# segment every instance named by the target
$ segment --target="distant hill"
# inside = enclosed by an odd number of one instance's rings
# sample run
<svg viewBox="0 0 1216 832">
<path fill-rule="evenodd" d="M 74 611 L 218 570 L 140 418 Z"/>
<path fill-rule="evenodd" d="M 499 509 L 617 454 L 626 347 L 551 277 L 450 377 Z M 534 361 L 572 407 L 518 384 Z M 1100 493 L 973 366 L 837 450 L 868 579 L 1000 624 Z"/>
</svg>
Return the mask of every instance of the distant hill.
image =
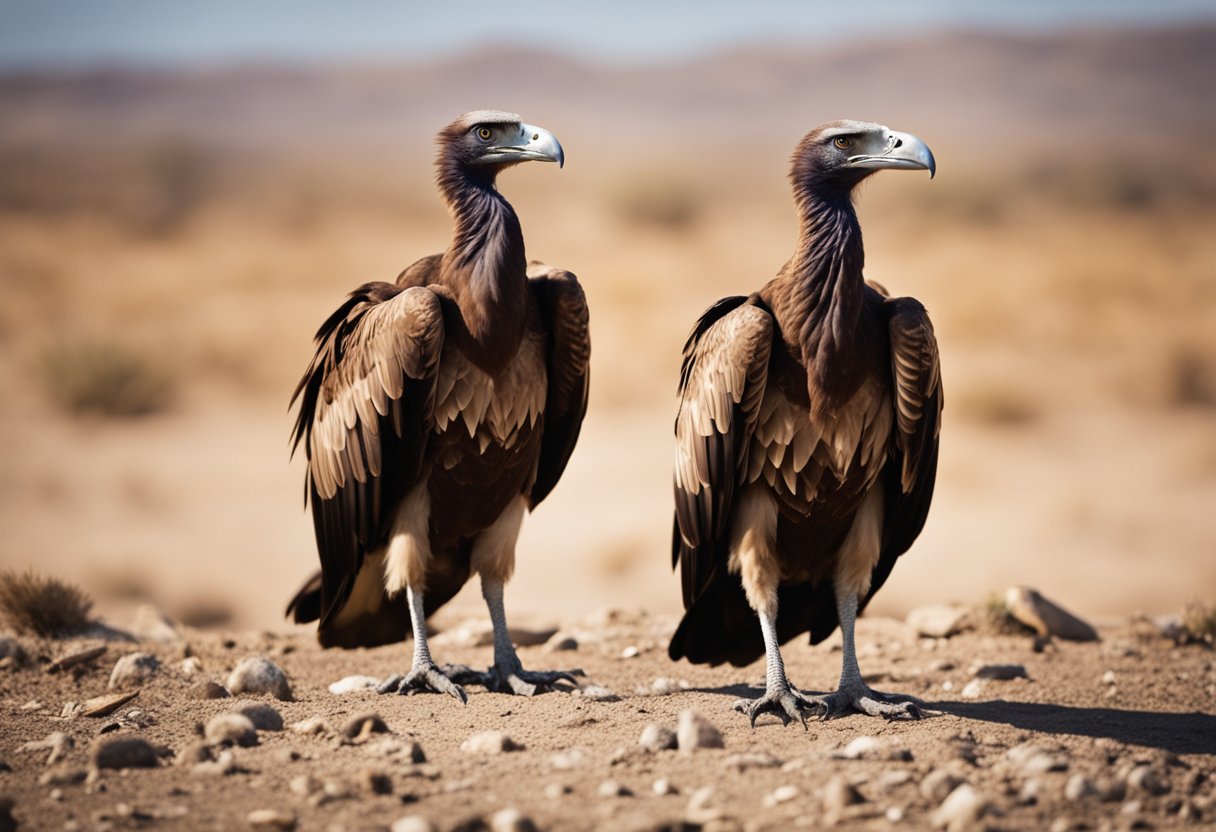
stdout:
<svg viewBox="0 0 1216 832">
<path fill-rule="evenodd" d="M 1212 140 L 1216 126 L 1216 24 L 1183 28 L 1083 31 L 1043 34 L 957 32 L 900 41 L 849 42 L 833 46 L 756 45 L 688 60 L 641 66 L 611 66 L 585 62 L 544 44 L 534 49 L 489 46 L 441 60 L 358 66 L 231 66 L 191 70 L 112 67 L 78 71 L 0 74 L 0 144 L 119 143 L 142 136 L 170 134 L 221 146 L 307 150 L 316 147 L 428 147 L 435 128 L 461 110 L 482 107 L 511 108 L 557 131 L 566 142 L 613 142 L 637 154 L 649 144 L 644 135 L 697 146 L 785 152 L 808 127 L 839 116 L 879 120 L 932 137 L 935 147 L 973 156 L 1030 149 L 1074 156 L 1116 150 L 1137 152 Z"/>
</svg>

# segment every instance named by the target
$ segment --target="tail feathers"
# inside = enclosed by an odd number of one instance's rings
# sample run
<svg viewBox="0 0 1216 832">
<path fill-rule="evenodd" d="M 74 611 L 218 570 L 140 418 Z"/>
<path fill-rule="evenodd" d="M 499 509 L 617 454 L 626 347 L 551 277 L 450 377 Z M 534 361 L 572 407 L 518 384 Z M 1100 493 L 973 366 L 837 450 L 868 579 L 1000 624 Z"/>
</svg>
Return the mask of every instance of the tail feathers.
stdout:
<svg viewBox="0 0 1216 832">
<path fill-rule="evenodd" d="M 319 620 L 321 615 L 321 573 L 318 572 L 309 578 L 290 601 L 285 612 L 285 616 L 291 618 L 296 624 L 304 624 Z"/>
<path fill-rule="evenodd" d="M 669 655 L 672 660 L 687 659 L 694 664 L 745 666 L 764 656 L 765 649 L 757 617 L 748 602 L 740 581 L 736 576 L 728 575 L 714 580 L 687 610 L 669 645 Z M 815 586 L 809 583 L 781 586 L 778 593 L 777 637 L 781 644 L 810 631 L 812 644 L 818 644 L 828 637 L 839 625 L 831 583 Z"/>
</svg>

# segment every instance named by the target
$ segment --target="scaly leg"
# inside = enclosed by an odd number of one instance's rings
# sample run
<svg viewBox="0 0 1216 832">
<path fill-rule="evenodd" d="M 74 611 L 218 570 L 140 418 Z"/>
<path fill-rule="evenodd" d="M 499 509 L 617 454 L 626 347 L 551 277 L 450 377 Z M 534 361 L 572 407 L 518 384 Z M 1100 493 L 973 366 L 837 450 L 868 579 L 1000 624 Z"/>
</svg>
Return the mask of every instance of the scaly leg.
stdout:
<svg viewBox="0 0 1216 832">
<path fill-rule="evenodd" d="M 817 710 L 820 706 L 791 685 L 786 674 L 776 634 L 775 613 L 766 610 L 758 612 L 759 619 L 766 650 L 766 692 L 761 698 L 754 700 L 738 700 L 733 709 L 747 715 L 753 728 L 760 713 L 772 713 L 779 717 L 786 726 L 793 719 L 799 719 L 806 730 L 806 715 L 803 710 Z"/>
<path fill-rule="evenodd" d="M 922 702 L 914 697 L 897 694 L 887 694 L 870 689 L 863 680 L 857 663 L 854 634 L 858 600 L 857 594 L 837 587 L 836 594 L 839 622 L 843 638 L 843 654 L 841 675 L 838 690 L 830 694 L 812 698 L 822 709 L 822 719 L 830 719 L 844 714 L 853 709 L 871 716 L 881 716 L 889 720 L 902 717 L 920 720 Z"/>
<path fill-rule="evenodd" d="M 448 666 L 454 680 L 463 684 L 478 684 L 496 692 L 530 696 L 541 691 L 554 689 L 554 684 L 559 681 L 566 681 L 578 685 L 573 675 L 584 675 L 582 670 L 560 671 L 527 671 L 523 669 L 509 635 L 503 602 L 504 586 L 503 580 L 481 576 L 482 593 L 487 605 L 493 627 L 494 645 L 494 664 L 487 672 L 481 673 L 465 667 Z"/>
<path fill-rule="evenodd" d="M 467 696 L 462 687 L 447 676 L 435 665 L 430 653 L 427 639 L 423 595 L 421 591 L 416 591 L 411 587 L 407 587 L 407 596 L 410 612 L 414 643 L 412 666 L 408 674 L 393 676 L 380 685 L 378 692 L 382 694 L 390 693 L 413 694 L 419 692 L 448 693 L 467 705 Z"/>
</svg>

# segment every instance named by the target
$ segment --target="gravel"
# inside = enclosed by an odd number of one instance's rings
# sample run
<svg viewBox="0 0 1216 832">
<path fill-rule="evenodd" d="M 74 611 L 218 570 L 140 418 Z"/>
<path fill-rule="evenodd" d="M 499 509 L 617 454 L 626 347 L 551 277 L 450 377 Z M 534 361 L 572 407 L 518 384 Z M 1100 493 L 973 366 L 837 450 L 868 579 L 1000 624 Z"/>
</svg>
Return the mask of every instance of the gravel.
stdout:
<svg viewBox="0 0 1216 832">
<path fill-rule="evenodd" d="M 226 687 L 234 694 L 246 693 L 253 694 L 269 694 L 280 700 L 289 701 L 293 698 L 291 688 L 285 673 L 275 664 L 268 659 L 258 656 L 244 659 L 235 667 L 228 677 Z"/>
</svg>

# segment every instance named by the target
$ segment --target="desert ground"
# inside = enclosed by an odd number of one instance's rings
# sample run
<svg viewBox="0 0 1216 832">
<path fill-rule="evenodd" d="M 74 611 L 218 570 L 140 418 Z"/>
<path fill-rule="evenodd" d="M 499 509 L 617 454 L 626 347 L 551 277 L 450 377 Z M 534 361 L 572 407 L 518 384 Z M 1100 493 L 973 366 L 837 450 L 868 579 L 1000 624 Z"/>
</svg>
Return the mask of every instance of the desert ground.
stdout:
<svg viewBox="0 0 1216 832">
<path fill-rule="evenodd" d="M 1 789 L 18 795 L 17 816 L 33 828 L 145 824 L 134 812 L 189 811 L 154 823 L 225 828 L 258 807 L 298 812 L 303 827 L 384 825 L 415 810 L 443 828 L 512 805 L 551 829 L 680 821 L 696 788 L 713 784 L 725 817 L 779 828 L 801 811 L 814 827 L 825 781 L 842 774 L 867 798 L 836 819 L 853 827 L 926 824 L 930 805 L 917 784 L 969 748 L 966 772 L 1002 812 L 984 820 L 997 828 L 1043 828 L 1056 812 L 1097 828 L 1141 821 L 1163 828 L 1201 818 L 1214 748 L 1211 652 L 1154 643 L 1111 654 L 1141 612 L 1159 617 L 1214 598 L 1216 562 L 1216 164 L 1195 149 L 1216 137 L 1210 88 L 1216 29 L 989 36 L 963 34 L 808 51 L 756 48 L 652 67 L 598 67 L 556 54 L 489 49 L 426 64 L 348 67 L 209 67 L 188 71 L 113 68 L 0 76 L 0 568 L 51 575 L 84 588 L 105 622 L 124 630 L 149 602 L 178 622 L 207 674 L 220 678 L 245 654 L 267 653 L 289 673 L 296 699 L 276 705 L 289 723 L 320 716 L 335 730 L 358 711 L 378 710 L 397 739 L 417 738 L 432 768 L 417 776 L 332 734 L 271 733 L 235 757 L 249 772 L 220 780 L 225 797 L 166 758 L 159 769 L 63 787 L 63 803 L 36 782 L 41 763 L 15 748 L 59 729 L 77 738 L 72 764 L 84 765 L 96 722 L 57 722 L 63 703 L 100 694 L 119 645 L 78 678 L 5 669 Z M 332 697 L 325 686 L 350 673 L 388 674 L 401 649 L 324 654 L 281 617 L 286 600 L 316 566 L 300 456 L 290 460 L 288 399 L 309 357 L 311 334 L 348 291 L 446 247 L 451 226 L 431 183 L 434 132 L 461 111 L 486 106 L 516 110 L 562 139 L 567 166 L 510 170 L 499 183 L 520 214 L 530 255 L 576 272 L 592 306 L 592 394 L 584 433 L 560 486 L 525 524 L 506 608 L 516 627 L 597 631 L 572 655 L 525 648 L 525 663 L 576 660 L 617 702 L 554 693 L 524 702 L 477 694 L 466 708 L 435 698 Z M 879 725 L 860 717 L 802 728 L 745 727 L 728 706 L 762 671 L 673 666 L 662 651 L 681 606 L 669 556 L 671 431 L 680 346 L 697 315 L 718 297 L 754 291 L 789 257 L 796 231 L 786 180 L 789 152 L 805 130 L 837 117 L 872 118 L 923 137 L 938 156 L 938 177 L 888 172 L 867 183 L 859 202 L 870 278 L 923 301 L 933 318 L 942 354 L 946 407 L 936 499 L 926 529 L 867 612 L 863 671 L 925 698 L 941 715 L 915 724 Z M 1103 627 L 1104 642 L 1031 652 L 1027 637 L 962 635 L 931 651 L 896 622 L 917 605 L 952 602 L 974 605 L 1014 584 L 1032 585 Z M 231 706 L 187 699 L 178 643 L 151 648 L 164 665 L 137 702 L 157 723 L 135 731 L 181 755 L 194 725 Z M 638 757 L 633 749 L 646 722 L 669 722 L 694 708 L 725 732 L 726 750 Z M 311 805 L 283 788 L 299 774 L 343 781 L 373 766 L 390 767 L 394 796 Z M 1059 804 L 1069 777 L 1112 778 L 1143 758 L 1170 786 L 1166 794 Z M 1009 750 L 1028 742 L 1069 758 L 1068 769 L 1043 775 L 1044 799 L 1021 806 Z M 792 645 L 786 656 L 800 685 L 822 689 L 834 680 L 838 653 Z M 958 699 L 973 662 L 1024 662 L 1031 681 L 991 682 L 976 700 Z M 458 752 L 470 733 L 501 727 L 528 749 L 485 761 Z M 839 762 L 831 756 L 862 734 L 913 759 Z M 439 629 L 485 614 L 475 585 L 445 607 Z M 767 768 L 727 762 L 731 755 L 765 751 L 782 762 Z M 636 693 L 662 676 L 690 684 L 662 697 Z M 604 779 L 620 780 L 636 798 L 596 799 Z M 484 650 L 453 645 L 444 659 L 486 663 Z M 666 776 L 680 794 L 651 798 L 651 782 Z M 800 796 L 768 807 L 764 797 L 788 784 Z M 563 770 L 550 757 L 578 749 L 585 761 Z M 878 780 L 898 768 L 911 776 L 885 792 Z M 624 621 L 594 625 L 606 609 L 628 610 Z M 576 798 L 544 796 L 551 784 L 570 785 Z M 68 645 L 30 648 L 49 660 Z M 491 68 L 515 60 L 512 77 Z"/>
</svg>

